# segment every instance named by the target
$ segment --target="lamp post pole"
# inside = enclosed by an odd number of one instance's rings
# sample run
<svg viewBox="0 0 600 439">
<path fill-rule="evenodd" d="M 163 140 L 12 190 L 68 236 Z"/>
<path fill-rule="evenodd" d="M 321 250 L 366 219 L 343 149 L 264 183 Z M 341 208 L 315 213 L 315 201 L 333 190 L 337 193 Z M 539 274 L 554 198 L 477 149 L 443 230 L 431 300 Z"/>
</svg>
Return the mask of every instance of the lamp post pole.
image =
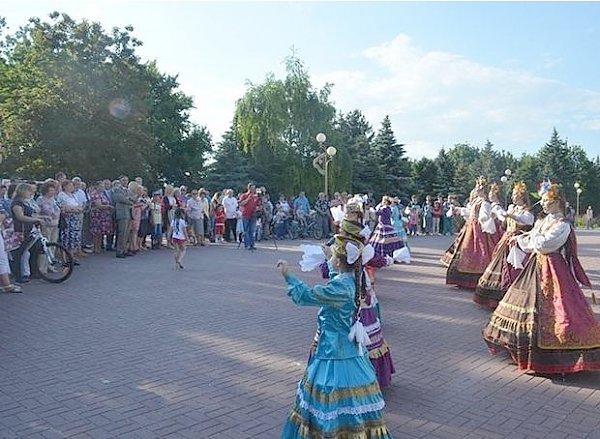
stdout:
<svg viewBox="0 0 600 439">
<path fill-rule="evenodd" d="M 321 147 L 324 151 L 322 155 L 324 162 L 324 192 L 327 199 L 329 199 L 328 194 L 328 165 L 331 160 L 335 155 L 337 151 L 335 147 L 331 146 L 325 149 L 324 144 L 326 140 L 326 135 L 323 133 L 318 133 L 316 137 L 317 142 L 319 143 Z"/>
<path fill-rule="evenodd" d="M 580 205 L 580 196 L 582 192 L 583 191 L 579 182 L 576 182 L 574 185 L 575 190 L 576 188 L 576 213 L 575 218 L 577 219 L 579 215 Z"/>
<path fill-rule="evenodd" d="M 512 174 L 512 172 L 510 169 L 506 169 L 500 179 L 504 187 L 505 203 L 504 208 L 506 209 L 508 206 L 508 197 L 509 189 L 507 184 L 509 181 Z"/>
</svg>

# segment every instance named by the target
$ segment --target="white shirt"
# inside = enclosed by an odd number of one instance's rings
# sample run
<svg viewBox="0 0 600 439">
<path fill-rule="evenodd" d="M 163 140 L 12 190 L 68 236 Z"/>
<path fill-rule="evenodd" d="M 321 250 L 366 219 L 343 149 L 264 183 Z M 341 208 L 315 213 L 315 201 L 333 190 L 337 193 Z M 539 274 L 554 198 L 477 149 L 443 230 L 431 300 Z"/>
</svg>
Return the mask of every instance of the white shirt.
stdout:
<svg viewBox="0 0 600 439">
<path fill-rule="evenodd" d="M 555 252 L 563 246 L 567 240 L 571 231 L 571 227 L 569 223 L 565 221 L 563 215 L 559 214 L 549 214 L 543 219 L 537 221 L 533 229 L 529 232 L 522 234 L 517 237 L 517 241 L 520 248 L 527 253 L 536 253 L 545 254 Z"/>
<path fill-rule="evenodd" d="M 78 190 L 73 193 L 73 194 L 81 206 L 85 206 L 88 200 L 86 194 L 82 189 L 78 189 Z"/>
<path fill-rule="evenodd" d="M 225 196 L 222 201 L 223 207 L 224 207 L 225 215 L 227 219 L 233 219 L 237 217 L 238 203 L 237 199 L 235 197 L 229 196 Z"/>
<path fill-rule="evenodd" d="M 184 219 L 174 219 L 172 223 L 172 238 L 176 239 L 185 240 L 186 238 L 184 231 L 187 226 L 187 225 Z"/>
<path fill-rule="evenodd" d="M 65 192 L 61 191 L 57 196 L 56 198 L 59 205 L 60 206 L 65 206 L 71 208 L 75 208 L 82 207 L 82 206 L 79 202 L 74 194 L 68 194 Z"/>
</svg>

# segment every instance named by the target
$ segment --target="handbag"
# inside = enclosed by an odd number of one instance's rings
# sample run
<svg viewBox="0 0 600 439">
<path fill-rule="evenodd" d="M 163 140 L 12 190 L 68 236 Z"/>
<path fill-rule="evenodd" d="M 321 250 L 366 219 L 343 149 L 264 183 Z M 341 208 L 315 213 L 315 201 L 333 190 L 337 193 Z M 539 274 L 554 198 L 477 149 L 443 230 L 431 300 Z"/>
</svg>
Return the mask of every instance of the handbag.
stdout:
<svg viewBox="0 0 600 439">
<path fill-rule="evenodd" d="M 22 243 L 24 238 L 23 233 L 17 232 L 15 231 L 14 226 L 13 219 L 7 216 L 4 220 L 2 224 L 2 237 L 4 240 L 5 251 L 9 252 L 19 248 Z"/>
</svg>

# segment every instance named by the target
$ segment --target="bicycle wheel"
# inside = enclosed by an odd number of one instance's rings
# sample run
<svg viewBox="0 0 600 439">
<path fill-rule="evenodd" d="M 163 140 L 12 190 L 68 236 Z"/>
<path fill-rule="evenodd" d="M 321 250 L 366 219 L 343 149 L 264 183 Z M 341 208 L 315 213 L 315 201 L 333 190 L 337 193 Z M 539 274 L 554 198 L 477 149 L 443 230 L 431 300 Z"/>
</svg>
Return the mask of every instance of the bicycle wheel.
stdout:
<svg viewBox="0 0 600 439">
<path fill-rule="evenodd" d="M 293 240 L 298 239 L 300 230 L 297 224 L 293 222 L 289 227 L 288 232 L 288 234 L 289 238 Z"/>
<path fill-rule="evenodd" d="M 313 238 L 316 240 L 321 240 L 323 237 L 323 231 L 321 227 L 320 228 L 318 224 L 313 224 L 312 227 L 311 233 Z"/>
<path fill-rule="evenodd" d="M 65 248 L 59 244 L 55 243 L 46 243 L 47 253 L 38 254 L 42 257 L 44 262 L 40 267 L 40 275 L 42 279 L 52 283 L 60 283 L 65 281 L 71 276 L 74 267 L 73 262 L 73 258 L 70 252 Z"/>
</svg>

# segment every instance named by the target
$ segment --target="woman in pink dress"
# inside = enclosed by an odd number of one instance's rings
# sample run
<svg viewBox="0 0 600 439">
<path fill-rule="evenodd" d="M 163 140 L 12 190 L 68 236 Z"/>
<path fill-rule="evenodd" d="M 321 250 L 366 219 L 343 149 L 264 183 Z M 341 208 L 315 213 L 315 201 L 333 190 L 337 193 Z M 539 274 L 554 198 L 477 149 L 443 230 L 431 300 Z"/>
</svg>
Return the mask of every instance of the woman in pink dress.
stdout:
<svg viewBox="0 0 600 439">
<path fill-rule="evenodd" d="M 466 223 L 454 242 L 440 261 L 448 268 L 446 276 L 446 284 L 458 286 L 464 288 L 475 289 L 479 279 L 484 272 L 492 257 L 493 251 L 500 237 L 492 212 L 492 206 L 487 197 L 487 180 L 481 176 L 477 181 L 470 201 L 466 208 L 457 208 L 462 216 L 467 218 Z"/>
<path fill-rule="evenodd" d="M 93 239 L 93 249 L 94 253 L 100 253 L 102 250 L 102 242 L 105 235 L 109 236 L 113 234 L 113 219 L 112 217 L 114 208 L 105 190 L 102 182 L 98 182 L 93 188 L 91 195 L 90 229 Z"/>
</svg>

